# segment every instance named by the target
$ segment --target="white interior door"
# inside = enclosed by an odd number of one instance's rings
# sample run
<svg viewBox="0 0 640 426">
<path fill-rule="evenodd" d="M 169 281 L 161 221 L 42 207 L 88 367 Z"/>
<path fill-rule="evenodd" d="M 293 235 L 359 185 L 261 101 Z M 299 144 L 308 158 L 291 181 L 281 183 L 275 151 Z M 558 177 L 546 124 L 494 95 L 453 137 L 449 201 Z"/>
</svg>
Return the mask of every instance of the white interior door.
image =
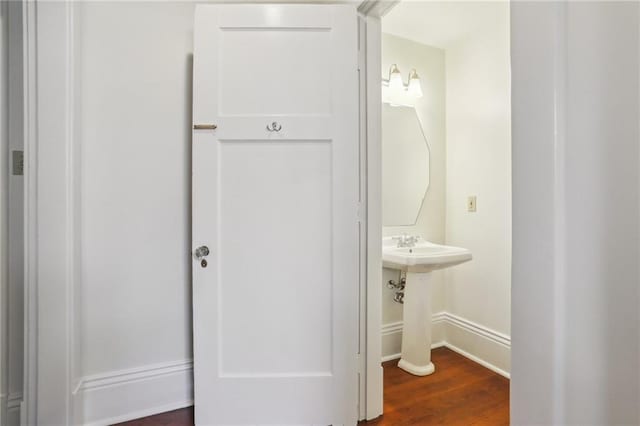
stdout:
<svg viewBox="0 0 640 426">
<path fill-rule="evenodd" d="M 199 5 L 195 15 L 193 170 L 193 248 L 207 246 L 209 254 L 193 263 L 195 390 L 196 424 L 356 424 L 357 416 L 358 230 L 358 135 L 357 19 L 354 5 L 289 5 Z M 197 125 L 216 125 L 215 130 Z"/>
</svg>

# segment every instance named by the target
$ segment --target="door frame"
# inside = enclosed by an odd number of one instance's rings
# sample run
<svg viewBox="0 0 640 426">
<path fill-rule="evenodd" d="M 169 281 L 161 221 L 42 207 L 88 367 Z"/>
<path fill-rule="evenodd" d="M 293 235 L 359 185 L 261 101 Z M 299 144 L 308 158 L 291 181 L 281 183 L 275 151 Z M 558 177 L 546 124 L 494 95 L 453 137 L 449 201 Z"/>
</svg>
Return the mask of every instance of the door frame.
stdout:
<svg viewBox="0 0 640 426">
<path fill-rule="evenodd" d="M 361 399 L 360 418 L 368 420 L 375 419 L 383 414 L 383 379 L 381 339 L 382 313 L 382 145 L 381 112 L 382 99 L 381 84 L 381 18 L 391 10 L 401 0 L 365 0 L 360 3 L 358 10 L 361 16 L 361 24 L 364 28 L 364 58 L 361 62 L 361 79 L 365 82 L 361 87 L 361 102 L 362 118 L 365 122 L 362 128 L 363 159 L 361 172 L 364 215 L 365 227 L 364 248 L 361 253 L 361 261 L 366 266 L 360 284 L 364 307 L 361 311 L 361 329 L 366 336 L 365 340 L 363 362 L 364 384 L 361 383 Z"/>
<path fill-rule="evenodd" d="M 74 404 L 80 371 L 79 326 L 76 318 L 81 266 L 78 220 L 80 216 L 80 142 L 74 133 L 74 50 L 77 18 L 73 1 L 51 2 L 36 0 L 24 2 L 25 160 L 25 364 L 24 397 L 21 415 L 23 424 L 37 424 L 39 418 L 55 424 L 76 424 L 78 404 Z M 562 245 L 563 211 L 559 203 L 563 189 L 561 157 L 564 145 L 563 127 L 566 120 L 562 113 L 547 117 L 546 112 L 561 110 L 563 103 L 567 52 L 563 50 L 567 27 L 565 3 L 512 2 L 511 7 L 512 64 L 514 72 L 512 101 L 513 105 L 514 262 L 512 311 L 519 314 L 513 321 L 512 407 L 521 420 L 527 409 L 553 413 L 563 407 L 550 405 L 554 398 L 532 400 L 530 395 L 556 395 L 557 385 L 549 375 L 533 376 L 541 363 L 561 370 L 562 347 L 552 345 L 562 337 L 556 326 L 562 314 L 542 318 L 529 301 L 542 298 L 551 306 L 561 305 L 563 295 L 558 289 L 562 276 L 551 274 L 540 280 L 541 254 L 528 251 L 529 238 L 544 238 Z M 382 413 L 382 382 L 380 328 L 381 324 L 381 241 L 380 42 L 380 17 L 398 1 L 368 0 L 360 2 L 359 11 L 366 24 L 366 170 L 362 181 L 366 186 L 366 231 L 367 275 L 364 287 L 366 301 L 364 313 L 366 331 L 365 360 L 366 418 L 374 418 Z M 560 179 L 539 181 L 535 170 L 528 164 L 533 153 L 544 170 L 555 170 Z M 532 207 L 526 193 L 555 194 L 555 205 L 539 203 Z M 554 350 L 535 352 L 527 350 L 531 343 L 544 348 L 549 342 Z M 542 25 L 530 16 L 533 9 L 541 17 L 550 19 L 550 25 Z M 546 269 L 557 272 L 560 265 L 557 261 Z M 522 77 L 536 72 L 536 79 L 527 81 Z M 533 57 L 531 51 L 548 53 Z M 537 223 L 548 225 L 541 232 Z M 539 150 L 543 139 L 545 150 Z M 530 282 L 537 276 L 536 286 Z"/>
<path fill-rule="evenodd" d="M 0 131 L 0 268 L 0 424 L 5 424 L 7 420 L 8 379 L 7 371 L 9 350 L 7 346 L 8 336 L 8 317 L 7 313 L 8 295 L 8 271 L 9 267 L 8 252 L 9 194 L 9 173 L 8 169 L 9 161 L 8 110 L 8 58 L 9 54 L 8 31 L 8 5 L 5 1 L 0 6 Z"/>
<path fill-rule="evenodd" d="M 74 1 L 51 3 L 40 1 L 25 1 L 23 5 L 24 74 L 25 214 L 25 293 L 24 378 L 23 401 L 20 415 L 22 424 L 39 424 L 45 415 L 47 423 L 64 424 L 77 424 L 74 403 L 79 378 L 80 364 L 79 323 L 76 318 L 80 286 L 80 155 L 80 141 L 75 137 L 74 50 L 76 39 L 74 31 L 76 20 Z M 59 52 L 48 56 L 46 52 Z"/>
</svg>

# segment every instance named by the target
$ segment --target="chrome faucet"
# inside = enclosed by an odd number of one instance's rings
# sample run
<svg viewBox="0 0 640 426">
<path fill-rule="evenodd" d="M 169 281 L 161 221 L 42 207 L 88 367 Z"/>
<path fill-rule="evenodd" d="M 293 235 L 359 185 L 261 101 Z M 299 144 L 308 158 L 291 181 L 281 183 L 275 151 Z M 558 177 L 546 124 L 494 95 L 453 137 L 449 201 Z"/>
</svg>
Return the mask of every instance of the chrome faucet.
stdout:
<svg viewBox="0 0 640 426">
<path fill-rule="evenodd" d="M 416 243 L 419 241 L 420 237 L 418 236 L 410 236 L 405 233 L 403 233 L 403 234 L 397 237 L 393 237 L 393 239 L 398 241 L 397 246 L 399 248 L 408 248 L 415 247 Z"/>
</svg>

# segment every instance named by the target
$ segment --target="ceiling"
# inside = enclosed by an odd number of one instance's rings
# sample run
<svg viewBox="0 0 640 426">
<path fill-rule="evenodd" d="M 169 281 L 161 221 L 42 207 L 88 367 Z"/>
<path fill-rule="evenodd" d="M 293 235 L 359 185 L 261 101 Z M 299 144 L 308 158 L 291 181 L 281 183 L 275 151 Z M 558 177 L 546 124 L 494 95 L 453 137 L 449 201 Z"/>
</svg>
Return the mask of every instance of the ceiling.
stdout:
<svg viewBox="0 0 640 426">
<path fill-rule="evenodd" d="M 404 0 L 394 7 L 382 20 L 382 31 L 388 33 L 434 47 L 445 48 L 451 43 L 462 38 L 486 25 L 490 25 L 495 19 L 497 8 L 504 8 L 504 2 L 492 2 L 478 1 L 472 2 L 450 1 L 426 1 Z"/>
</svg>

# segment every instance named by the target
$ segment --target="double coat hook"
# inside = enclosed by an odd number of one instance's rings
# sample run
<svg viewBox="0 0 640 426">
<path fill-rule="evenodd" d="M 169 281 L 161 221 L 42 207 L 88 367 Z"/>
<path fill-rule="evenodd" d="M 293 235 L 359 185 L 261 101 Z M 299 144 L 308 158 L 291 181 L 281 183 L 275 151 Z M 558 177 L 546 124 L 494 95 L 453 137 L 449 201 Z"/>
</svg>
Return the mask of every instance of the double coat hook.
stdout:
<svg viewBox="0 0 640 426">
<path fill-rule="evenodd" d="M 282 126 L 276 122 L 274 120 L 274 122 L 266 126 L 266 129 L 271 132 L 276 131 L 274 132 L 279 132 L 282 128 Z"/>
</svg>

